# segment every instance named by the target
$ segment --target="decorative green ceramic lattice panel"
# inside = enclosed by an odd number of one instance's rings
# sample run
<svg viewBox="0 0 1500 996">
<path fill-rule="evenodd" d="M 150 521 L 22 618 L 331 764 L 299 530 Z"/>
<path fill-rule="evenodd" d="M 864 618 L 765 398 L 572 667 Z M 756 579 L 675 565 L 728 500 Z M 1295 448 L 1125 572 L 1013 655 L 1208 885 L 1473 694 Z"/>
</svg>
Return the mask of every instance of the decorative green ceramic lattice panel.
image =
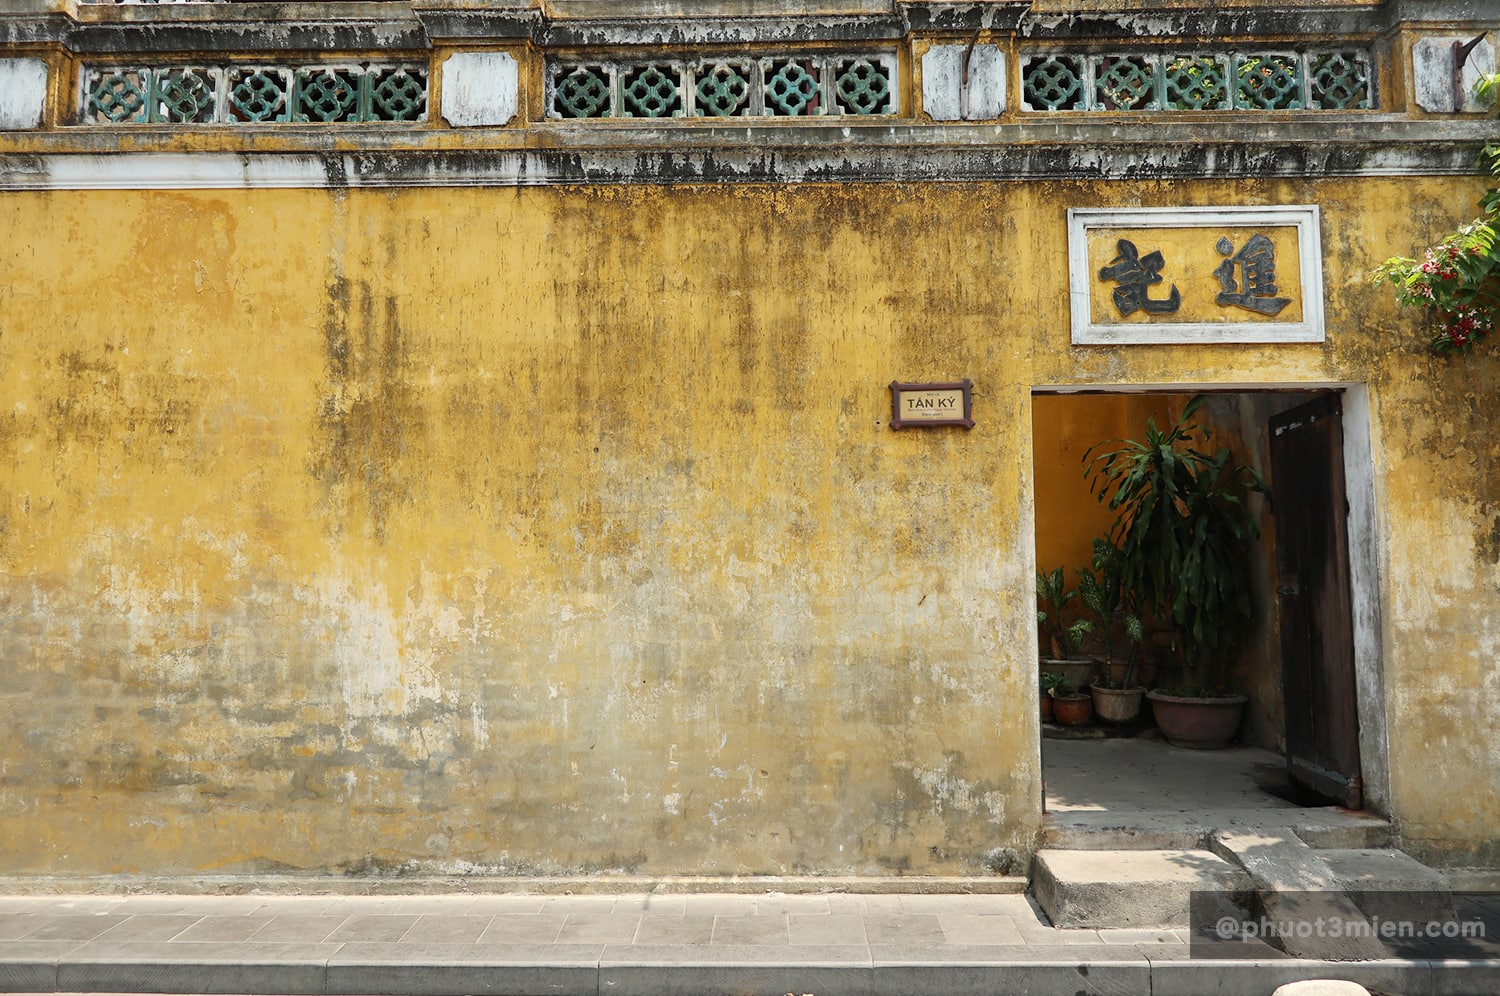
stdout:
<svg viewBox="0 0 1500 996">
<path fill-rule="evenodd" d="M 822 87 L 817 67 L 812 60 L 787 59 L 763 62 L 765 114 L 769 116 L 800 116 L 818 114 L 821 101 Z"/>
<path fill-rule="evenodd" d="M 610 69 L 601 65 L 565 65 L 553 67 L 550 106 L 552 116 L 564 118 L 612 117 L 612 78 Z"/>
<path fill-rule="evenodd" d="M 1139 52 L 1084 55 L 1068 53 L 1035 53 L 1021 57 L 1022 108 L 1027 111 L 1227 111 L 1362 110 L 1376 108 L 1374 63 L 1365 50 L 1309 51 L 1273 51 Z"/>
<path fill-rule="evenodd" d="M 895 54 L 854 54 L 752 58 L 721 58 L 680 61 L 663 60 L 631 63 L 557 60 L 548 64 L 546 101 L 549 117 L 556 119 L 668 117 L 701 118 L 746 117 L 876 116 L 898 114 Z"/>
<path fill-rule="evenodd" d="M 684 103 L 681 70 L 670 65 L 651 64 L 632 68 L 621 77 L 624 116 L 657 118 L 679 116 L 683 113 Z"/>
<path fill-rule="evenodd" d="M 1297 56 L 1285 53 L 1275 54 L 1266 53 L 1239 56 L 1235 61 L 1236 84 L 1236 106 L 1240 108 L 1262 110 L 1294 110 L 1303 108 L 1301 63 Z"/>
<path fill-rule="evenodd" d="M 1022 77 L 1025 104 L 1029 109 L 1057 111 L 1085 109 L 1086 98 L 1084 60 L 1079 56 L 1050 55 L 1039 57 L 1029 57 L 1023 61 Z"/>
<path fill-rule="evenodd" d="M 85 67 L 80 119 L 85 124 L 147 124 L 192 123 L 251 124 L 300 122 L 329 123 L 415 122 L 425 120 L 427 111 L 427 73 L 425 67 L 352 65 L 345 66 Z"/>
<path fill-rule="evenodd" d="M 1162 105 L 1173 110 L 1220 110 L 1229 107 L 1231 91 L 1229 85 L 1228 60 L 1205 56 L 1185 56 L 1165 61 L 1162 71 L 1163 94 Z"/>
<path fill-rule="evenodd" d="M 697 116 L 722 117 L 743 116 L 750 113 L 753 71 L 751 64 L 744 62 L 712 62 L 695 65 L 694 109 Z"/>
<path fill-rule="evenodd" d="M 287 69 L 272 67 L 242 67 L 228 70 L 226 115 L 232 120 L 242 122 L 282 122 L 288 120 L 292 89 L 292 73 Z"/>
<path fill-rule="evenodd" d="M 1156 99 L 1158 88 L 1157 66 L 1155 60 L 1140 56 L 1109 55 L 1097 57 L 1091 62 L 1095 84 L 1092 96 L 1095 107 L 1110 110 L 1142 110 L 1155 109 L 1160 106 Z"/>
<path fill-rule="evenodd" d="M 840 109 L 846 114 L 867 115 L 889 114 L 892 91 L 892 83 L 885 67 L 865 58 L 836 61 L 833 74 L 835 98 Z"/>
<path fill-rule="evenodd" d="M 1309 58 L 1307 75 L 1310 107 L 1322 109 L 1368 109 L 1373 107 L 1371 82 L 1372 72 L 1368 59 L 1363 53 L 1354 51 L 1316 53 Z"/>
</svg>

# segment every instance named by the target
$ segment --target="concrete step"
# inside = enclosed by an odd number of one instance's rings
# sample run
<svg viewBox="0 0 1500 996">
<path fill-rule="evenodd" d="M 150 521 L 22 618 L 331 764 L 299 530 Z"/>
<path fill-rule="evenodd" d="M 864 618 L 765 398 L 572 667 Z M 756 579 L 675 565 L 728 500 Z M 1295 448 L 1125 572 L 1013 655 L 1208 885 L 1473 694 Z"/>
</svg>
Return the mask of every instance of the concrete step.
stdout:
<svg viewBox="0 0 1500 996">
<path fill-rule="evenodd" d="M 1189 926 L 1190 899 L 1195 892 L 1217 898 L 1208 900 L 1210 916 L 1242 916 L 1248 911 L 1252 892 L 1250 877 L 1241 869 L 1208 850 L 1193 849 L 1047 850 L 1038 851 L 1033 864 L 1032 890 L 1038 903 L 1056 927 L 1086 927 L 1171 928 Z"/>
<path fill-rule="evenodd" d="M 1107 811 L 1074 810 L 1050 813 L 1044 819 L 1040 847 L 1069 850 L 1209 849 L 1214 835 L 1222 830 L 1249 832 L 1290 831 L 1311 847 L 1358 849 L 1388 848 L 1392 841 L 1392 829 L 1388 819 L 1331 807 L 1314 809 L 1224 809 L 1209 811 L 1112 813 Z"/>
<path fill-rule="evenodd" d="M 1415 923 L 1453 920 L 1456 916 L 1452 893 L 1446 876 L 1396 849 L 1327 849 L 1315 852 L 1331 870 L 1341 889 L 1365 915 L 1391 921 L 1409 921 Z"/>
</svg>

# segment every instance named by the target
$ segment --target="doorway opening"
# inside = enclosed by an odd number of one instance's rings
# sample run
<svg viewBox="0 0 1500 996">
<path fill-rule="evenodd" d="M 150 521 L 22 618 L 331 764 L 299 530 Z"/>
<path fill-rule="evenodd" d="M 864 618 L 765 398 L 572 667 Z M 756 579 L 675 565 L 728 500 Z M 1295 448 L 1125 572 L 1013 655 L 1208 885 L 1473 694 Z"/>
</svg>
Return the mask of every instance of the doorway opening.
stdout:
<svg viewBox="0 0 1500 996">
<path fill-rule="evenodd" d="M 1032 397 L 1036 566 L 1040 582 L 1061 567 L 1070 588 L 1093 563 L 1095 537 L 1107 536 L 1115 515 L 1089 491 L 1084 455 L 1099 443 L 1144 437 L 1148 419 L 1164 430 L 1180 417 L 1193 394 L 1205 395 L 1192 419 L 1209 431 L 1209 450 L 1224 446 L 1266 481 L 1270 493 L 1249 499 L 1262 535 L 1244 566 L 1254 585 L 1256 620 L 1231 668 L 1235 686 L 1248 697 L 1235 740 L 1228 749 L 1195 751 L 1162 741 L 1149 702 L 1135 721 L 1066 726 L 1043 722 L 1044 805 L 1048 812 L 1094 812 L 1117 822 L 1134 814 L 1201 809 L 1237 810 L 1340 807 L 1383 814 L 1387 797 L 1384 704 L 1378 641 L 1373 473 L 1366 392 L 1360 384 L 1278 387 L 1176 387 L 1152 389 L 1035 389 Z M 1141 646 L 1138 678 L 1149 687 L 1169 684 L 1174 677 L 1169 639 L 1160 632 Z M 1077 656 L 1100 658 L 1097 630 Z M 1063 612 L 1080 615 L 1074 599 Z"/>
</svg>

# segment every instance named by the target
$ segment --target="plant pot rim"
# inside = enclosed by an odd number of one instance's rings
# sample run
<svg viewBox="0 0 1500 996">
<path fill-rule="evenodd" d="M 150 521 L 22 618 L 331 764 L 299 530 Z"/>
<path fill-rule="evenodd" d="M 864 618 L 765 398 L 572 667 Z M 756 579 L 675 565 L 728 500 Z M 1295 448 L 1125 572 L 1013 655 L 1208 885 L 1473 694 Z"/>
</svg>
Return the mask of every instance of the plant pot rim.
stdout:
<svg viewBox="0 0 1500 996">
<path fill-rule="evenodd" d="M 1138 685 L 1125 688 L 1115 688 L 1107 685 L 1091 684 L 1089 688 L 1107 693 L 1122 694 L 1129 694 L 1146 693 L 1147 689 L 1143 686 Z"/>
<path fill-rule="evenodd" d="M 1243 704 L 1248 702 L 1248 696 L 1244 694 L 1233 694 L 1217 696 L 1182 696 L 1172 695 L 1156 690 L 1150 690 L 1145 694 L 1148 699 L 1187 704 L 1205 704 L 1209 705 L 1220 704 Z"/>
<path fill-rule="evenodd" d="M 1078 692 L 1071 694 L 1055 694 L 1051 696 L 1054 700 L 1065 700 L 1069 701 L 1086 700 L 1090 696 L 1085 692 Z"/>
</svg>

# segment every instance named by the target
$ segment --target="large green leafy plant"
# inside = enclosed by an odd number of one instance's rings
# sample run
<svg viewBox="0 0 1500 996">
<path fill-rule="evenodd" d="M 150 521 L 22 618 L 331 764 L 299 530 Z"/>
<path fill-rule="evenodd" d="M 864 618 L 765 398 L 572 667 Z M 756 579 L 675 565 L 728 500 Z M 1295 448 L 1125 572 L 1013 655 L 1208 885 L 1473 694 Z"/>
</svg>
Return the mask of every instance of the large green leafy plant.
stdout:
<svg viewBox="0 0 1500 996">
<path fill-rule="evenodd" d="M 1399 304 L 1419 309 L 1432 351 L 1439 354 L 1467 354 L 1493 335 L 1500 312 L 1500 249 L 1495 238 L 1500 225 L 1500 186 L 1492 186 L 1479 201 L 1482 215 L 1428 247 L 1417 257 L 1391 257 L 1371 272 L 1372 279 L 1395 286 Z M 1500 184 L 1500 144 L 1488 144 L 1481 153 L 1492 175 Z M 1483 79 L 1477 89 L 1482 97 L 1500 88 L 1500 73 Z"/>
<path fill-rule="evenodd" d="M 1255 470 L 1235 461 L 1228 446 L 1209 451 L 1207 430 L 1192 420 L 1204 397 L 1194 396 L 1172 427 L 1163 430 L 1149 417 L 1143 440 L 1110 440 L 1091 448 L 1083 457 L 1092 492 L 1116 515 L 1107 539 L 1118 549 L 1121 584 L 1150 623 L 1170 631 L 1173 654 L 1182 670 L 1183 685 L 1171 690 L 1186 695 L 1227 695 L 1232 657 L 1254 619 L 1254 593 L 1247 565 L 1259 534 L 1258 522 L 1247 502 L 1249 494 L 1266 490 Z"/>
</svg>

